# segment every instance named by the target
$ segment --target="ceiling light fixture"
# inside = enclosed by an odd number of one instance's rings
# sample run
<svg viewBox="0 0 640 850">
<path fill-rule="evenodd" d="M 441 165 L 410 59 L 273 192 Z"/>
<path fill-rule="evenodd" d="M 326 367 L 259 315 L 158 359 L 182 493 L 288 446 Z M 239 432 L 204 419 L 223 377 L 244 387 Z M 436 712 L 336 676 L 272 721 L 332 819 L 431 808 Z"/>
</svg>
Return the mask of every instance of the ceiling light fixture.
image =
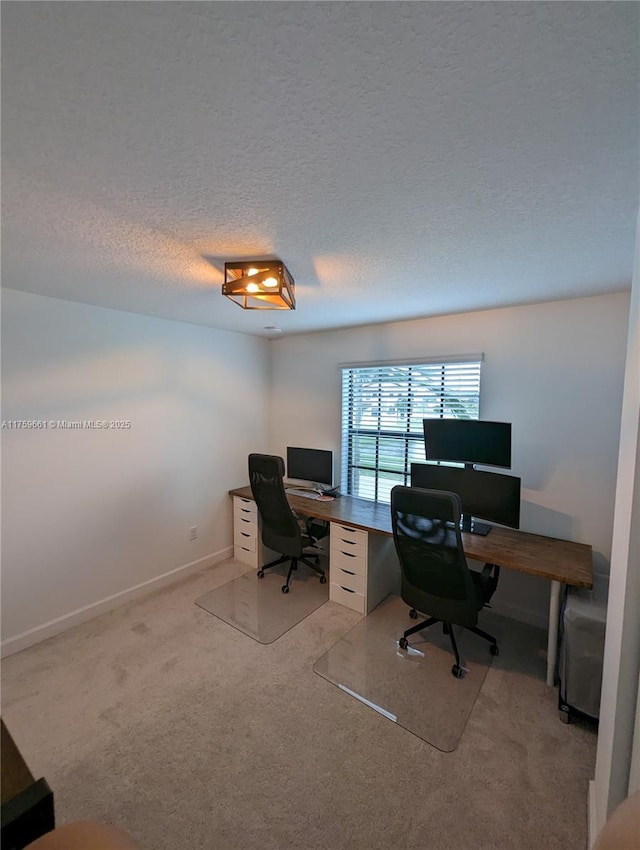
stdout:
<svg viewBox="0 0 640 850">
<path fill-rule="evenodd" d="M 222 288 L 222 294 L 244 309 L 290 309 L 295 310 L 295 283 L 290 273 L 282 261 L 277 260 L 255 260 L 225 262 L 225 278 Z"/>
</svg>

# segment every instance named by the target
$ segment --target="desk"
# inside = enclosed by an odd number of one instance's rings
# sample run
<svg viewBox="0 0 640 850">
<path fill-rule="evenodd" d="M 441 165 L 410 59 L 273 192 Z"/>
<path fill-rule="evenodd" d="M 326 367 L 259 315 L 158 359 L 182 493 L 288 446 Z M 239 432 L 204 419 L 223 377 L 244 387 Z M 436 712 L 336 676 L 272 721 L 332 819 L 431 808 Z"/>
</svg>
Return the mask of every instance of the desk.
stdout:
<svg viewBox="0 0 640 850">
<path fill-rule="evenodd" d="M 4 720 L 0 719 L 2 761 L 1 794 L 1 834 L 2 846 L 8 850 L 24 847 L 55 827 L 53 794 L 44 778 L 35 780 L 5 725 Z"/>
<path fill-rule="evenodd" d="M 543 578 L 551 582 L 547 655 L 547 685 L 554 685 L 560 600 L 562 585 L 592 587 L 592 546 L 493 525 L 489 535 L 483 536 L 462 532 L 463 546 L 467 557 Z M 327 502 L 289 495 L 288 499 L 295 512 L 364 531 L 370 534 L 392 538 L 390 506 L 349 496 L 342 496 Z M 230 491 L 230 495 L 252 501 L 252 495 L 249 486 Z"/>
</svg>

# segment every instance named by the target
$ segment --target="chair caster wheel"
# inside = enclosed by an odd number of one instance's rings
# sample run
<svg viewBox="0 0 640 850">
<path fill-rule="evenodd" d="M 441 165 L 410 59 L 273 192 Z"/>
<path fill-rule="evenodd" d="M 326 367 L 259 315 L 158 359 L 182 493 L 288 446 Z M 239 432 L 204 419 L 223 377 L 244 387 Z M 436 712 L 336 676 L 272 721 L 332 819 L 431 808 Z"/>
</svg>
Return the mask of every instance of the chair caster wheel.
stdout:
<svg viewBox="0 0 640 850">
<path fill-rule="evenodd" d="M 494 656 L 498 656 L 499 654 L 499 648 L 497 644 L 494 644 L 490 645 L 490 653 Z"/>
<path fill-rule="evenodd" d="M 408 645 L 408 640 L 404 637 L 402 637 L 399 641 L 399 647 L 402 649 L 407 649 Z"/>
<path fill-rule="evenodd" d="M 263 570 L 259 570 L 257 573 L 257 577 L 261 580 L 264 576 L 264 572 Z"/>
<path fill-rule="evenodd" d="M 458 679 L 462 678 L 464 674 L 464 671 L 462 667 L 456 664 L 454 664 L 451 671 L 453 676 Z"/>
<path fill-rule="evenodd" d="M 320 576 L 320 584 L 325 584 L 327 583 L 327 579 L 325 575 L 321 575 L 323 576 Z"/>
<path fill-rule="evenodd" d="M 283 585 L 281 589 L 283 594 L 288 594 L 290 589 L 288 585 Z"/>
<path fill-rule="evenodd" d="M 418 613 L 415 609 L 411 609 L 409 613 L 410 618 L 414 620 L 418 618 Z"/>
</svg>

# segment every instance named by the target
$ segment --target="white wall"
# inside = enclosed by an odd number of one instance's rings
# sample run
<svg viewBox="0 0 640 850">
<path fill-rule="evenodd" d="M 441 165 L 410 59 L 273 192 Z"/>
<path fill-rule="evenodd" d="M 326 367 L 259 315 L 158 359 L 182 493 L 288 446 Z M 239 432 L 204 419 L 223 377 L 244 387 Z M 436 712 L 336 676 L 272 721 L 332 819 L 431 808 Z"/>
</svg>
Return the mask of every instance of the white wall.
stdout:
<svg viewBox="0 0 640 850">
<path fill-rule="evenodd" d="M 514 422 L 513 473 L 523 478 L 522 529 L 592 543 L 597 571 L 609 570 L 629 297 L 621 294 L 292 337 L 269 341 L 3 290 L 3 419 L 130 419 L 130 431 L 3 431 L 3 650 L 12 651 L 49 634 L 44 626 L 52 620 L 54 631 L 72 623 L 72 613 L 189 564 L 201 564 L 226 555 L 232 542 L 228 489 L 246 482 L 246 453 L 267 448 L 281 454 L 290 443 L 335 449 L 340 474 L 340 364 L 484 352 L 481 417 Z M 549 589 L 546 581 L 504 570 L 494 607 L 510 615 L 545 627 Z M 187 541 L 192 524 L 200 529 L 197 542 Z"/>
<path fill-rule="evenodd" d="M 284 338 L 272 343 L 272 392 L 270 398 L 270 442 L 272 451 L 282 453 L 290 444 L 333 449 L 340 463 L 341 364 L 483 353 L 480 418 L 513 422 L 513 474 L 523 477 L 521 526 L 524 530 L 589 543 L 593 546 L 596 571 L 607 572 L 611 551 L 613 514 L 629 302 L 628 293 L 603 296 Z M 525 621 L 547 626 L 549 582 L 504 570 L 494 608 Z"/>
<path fill-rule="evenodd" d="M 638 782 L 638 761 L 634 767 L 634 776 L 631 772 L 635 736 L 635 758 L 640 754 L 639 698 L 640 644 L 640 448 L 639 431 L 640 409 L 640 219 L 639 215 L 628 336 L 627 356 L 620 440 L 611 567 L 598 743 L 594 787 L 595 795 L 593 840 L 607 818 Z"/>
<path fill-rule="evenodd" d="M 149 581 L 151 590 L 160 577 L 185 566 L 201 567 L 230 554 L 232 543 L 231 503 L 227 490 L 247 481 L 246 458 L 249 451 L 267 449 L 268 342 L 255 338 L 3 289 L 2 304 L 2 420 L 130 420 L 130 430 L 2 429 L 2 616 L 3 652 L 14 651 L 123 601 L 128 590 Z M 198 526 L 198 540 L 188 541 L 190 526 Z"/>
</svg>

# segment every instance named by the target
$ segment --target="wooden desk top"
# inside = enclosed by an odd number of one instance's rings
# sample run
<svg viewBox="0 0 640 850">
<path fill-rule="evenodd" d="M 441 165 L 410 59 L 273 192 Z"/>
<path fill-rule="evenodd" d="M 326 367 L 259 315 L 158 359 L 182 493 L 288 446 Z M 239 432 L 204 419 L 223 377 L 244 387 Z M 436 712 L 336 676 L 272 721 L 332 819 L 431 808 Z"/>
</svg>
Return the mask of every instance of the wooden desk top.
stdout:
<svg viewBox="0 0 640 850">
<path fill-rule="evenodd" d="M 471 558 L 575 586 L 592 587 L 592 546 L 494 525 L 486 537 L 463 532 L 462 537 L 465 554 Z M 296 512 L 332 522 L 337 522 L 374 533 L 392 536 L 391 516 L 389 505 L 348 496 L 341 496 L 331 501 L 313 500 L 291 495 L 287 498 Z M 230 490 L 230 495 L 253 499 L 249 486 Z"/>
</svg>

